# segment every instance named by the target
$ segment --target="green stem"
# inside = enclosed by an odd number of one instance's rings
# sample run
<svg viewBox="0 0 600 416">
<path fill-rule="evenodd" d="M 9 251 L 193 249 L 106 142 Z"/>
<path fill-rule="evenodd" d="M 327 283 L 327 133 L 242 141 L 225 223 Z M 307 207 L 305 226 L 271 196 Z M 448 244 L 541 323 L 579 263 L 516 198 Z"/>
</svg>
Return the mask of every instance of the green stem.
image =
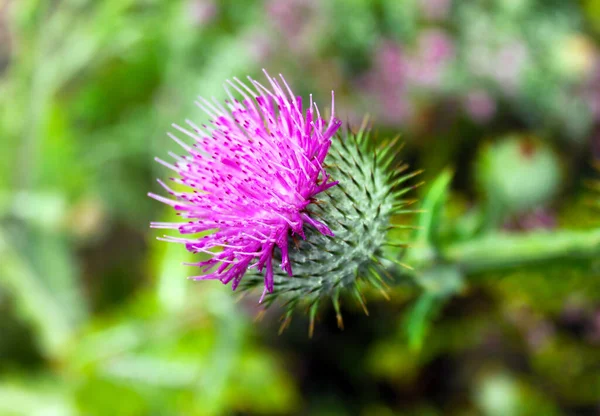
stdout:
<svg viewBox="0 0 600 416">
<path fill-rule="evenodd" d="M 468 272 L 479 272 L 509 268 L 552 260 L 573 258 L 578 259 L 600 257 L 600 229 L 586 231 L 569 231 L 565 230 L 553 232 L 537 232 L 526 234 L 492 234 L 485 237 L 463 242 L 451 244 L 441 250 L 442 257 L 449 262 L 457 264 Z"/>
</svg>

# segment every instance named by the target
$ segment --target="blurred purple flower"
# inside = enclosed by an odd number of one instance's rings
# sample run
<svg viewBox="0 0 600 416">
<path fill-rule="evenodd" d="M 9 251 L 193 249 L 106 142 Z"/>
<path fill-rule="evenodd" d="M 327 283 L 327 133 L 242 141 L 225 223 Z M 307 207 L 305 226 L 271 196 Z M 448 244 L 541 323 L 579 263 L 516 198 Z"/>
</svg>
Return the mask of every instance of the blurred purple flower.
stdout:
<svg viewBox="0 0 600 416">
<path fill-rule="evenodd" d="M 447 18 L 449 14 L 452 4 L 452 0 L 419 0 L 419 6 L 424 17 L 429 20 L 436 21 L 443 20 Z"/>
<path fill-rule="evenodd" d="M 402 123 L 411 117 L 414 110 L 410 98 L 411 90 L 421 88 L 434 90 L 439 87 L 451 61 L 454 56 L 454 46 L 451 39 L 441 30 L 429 30 L 420 35 L 415 53 L 409 54 L 397 43 L 389 40 L 380 41 L 373 58 L 373 67 L 363 78 L 360 83 L 362 89 L 366 90 L 367 95 L 374 96 L 373 100 L 378 103 L 378 115 L 383 122 L 394 124 Z"/>
<path fill-rule="evenodd" d="M 305 32 L 310 26 L 311 19 L 317 14 L 318 1 L 314 0 L 269 0 L 266 5 L 266 12 L 279 31 L 285 36 L 287 44 L 296 49 L 302 48 L 302 44 L 306 41 L 307 37 Z"/>
<path fill-rule="evenodd" d="M 385 40 L 380 43 L 374 54 L 373 67 L 359 83 L 362 89 L 366 90 L 367 95 L 373 96 L 378 105 L 377 110 L 381 121 L 394 124 L 403 122 L 408 117 L 411 112 L 411 107 L 407 98 L 406 83 L 406 79 L 407 65 L 406 58 L 400 46 L 393 41 Z"/>
<path fill-rule="evenodd" d="M 493 118 L 496 112 L 496 103 L 489 93 L 484 90 L 475 90 L 467 94 L 464 101 L 464 107 L 468 115 L 474 122 L 483 124 Z"/>
<path fill-rule="evenodd" d="M 381 43 L 375 53 L 375 68 L 378 72 L 383 84 L 400 84 L 406 71 L 406 60 L 400 45 L 399 45 L 392 41 L 386 40 Z"/>
<path fill-rule="evenodd" d="M 415 54 L 410 58 L 407 65 L 408 79 L 417 86 L 434 88 L 440 86 L 443 76 L 447 69 L 450 62 L 454 57 L 455 51 L 454 45 L 452 40 L 445 32 L 435 29 L 423 31 L 418 40 L 417 49 Z"/>
<path fill-rule="evenodd" d="M 200 280 L 217 279 L 226 284 L 231 282 L 234 291 L 248 268 L 266 269 L 264 294 L 273 291 L 273 253 L 276 246 L 281 251 L 281 267 L 292 277 L 292 270 L 288 255 L 288 237 L 290 233 L 305 238 L 303 229 L 305 222 L 327 236 L 333 234 L 325 224 L 309 216 L 306 209 L 316 195 L 338 184 L 330 181 L 323 164 L 331 144 L 331 139 L 341 124 L 333 115 L 333 92 L 332 97 L 332 117 L 325 123 L 311 97 L 308 107 L 303 111 L 302 99 L 294 95 L 283 78 L 279 80 L 267 76 L 270 89 L 249 78 L 250 87 L 235 78 L 227 84 L 243 97 L 241 102 L 234 98 L 227 87 L 230 100 L 225 101 L 226 108 L 214 99 L 213 103 L 201 98 L 197 105 L 211 117 L 210 126 L 199 127 L 191 121 L 186 121 L 191 130 L 174 125 L 177 130 L 193 139 L 195 143 L 191 147 L 173 135 L 168 135 L 186 150 L 187 154 L 181 157 L 171 153 L 176 162 L 172 165 L 159 159 L 158 162 L 178 173 L 179 178 L 172 178 L 173 182 L 192 188 L 189 192 L 178 192 L 159 180 L 159 182 L 174 200 L 150 193 L 151 197 L 171 206 L 187 221 L 177 223 L 159 222 L 151 223 L 153 228 L 174 229 L 183 234 L 211 233 L 207 235 L 188 238 L 165 236 L 162 240 L 184 244 L 188 251 L 211 255 L 208 260 L 192 264 L 201 268 L 203 274 L 192 278 Z"/>
<path fill-rule="evenodd" d="M 216 17 L 218 10 L 217 4 L 212 0 L 191 0 L 188 4 L 188 15 L 194 25 L 203 25 L 208 23 Z"/>
</svg>

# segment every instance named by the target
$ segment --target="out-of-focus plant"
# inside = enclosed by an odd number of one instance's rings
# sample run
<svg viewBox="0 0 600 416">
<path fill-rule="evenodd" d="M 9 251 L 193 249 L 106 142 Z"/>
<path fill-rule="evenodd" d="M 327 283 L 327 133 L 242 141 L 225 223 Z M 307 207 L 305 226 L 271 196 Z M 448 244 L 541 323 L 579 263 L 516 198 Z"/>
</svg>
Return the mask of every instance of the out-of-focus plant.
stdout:
<svg viewBox="0 0 600 416">
<path fill-rule="evenodd" d="M 581 183 L 590 176 L 588 142 L 598 151 L 599 92 L 596 0 L 561 2 L 538 0 L 283 1 L 122 0 L 14 0 L 0 4 L 0 313 L 0 413 L 12 415 L 297 413 L 430 414 L 580 414 L 597 410 L 600 332 L 597 211 L 590 210 Z M 285 74 L 299 92 L 336 90 L 336 110 L 342 120 L 357 126 L 366 111 L 374 115 L 375 132 L 364 140 L 366 154 L 400 132 L 407 145 L 402 154 L 415 166 L 424 167 L 428 186 L 422 190 L 419 217 L 392 216 L 387 238 L 410 247 L 386 247 L 384 256 L 412 265 L 413 272 L 382 260 L 385 270 L 396 278 L 387 302 L 365 285 L 370 317 L 364 317 L 359 303 L 343 301 L 345 331 L 329 327 L 335 312 L 323 302 L 321 324 L 310 342 L 306 337 L 307 318 L 299 318 L 277 339 L 277 310 L 258 324 L 251 323 L 258 298 L 238 301 L 211 283 L 194 285 L 185 279 L 189 272 L 181 263 L 199 260 L 169 245 L 152 242 L 146 228 L 150 219 L 176 221 L 144 195 L 150 182 L 162 174 L 150 161 L 167 148 L 166 126 L 185 115 L 196 120 L 191 104 L 196 93 L 222 101 L 222 79 L 257 72 L 262 67 Z M 477 174 L 477 156 L 487 160 L 483 175 Z M 522 142 L 536 143 L 530 160 Z M 506 139 L 511 131 L 523 132 L 518 138 Z M 517 186 L 532 192 L 511 193 Z M 403 166 L 393 159 L 390 169 Z"/>
</svg>

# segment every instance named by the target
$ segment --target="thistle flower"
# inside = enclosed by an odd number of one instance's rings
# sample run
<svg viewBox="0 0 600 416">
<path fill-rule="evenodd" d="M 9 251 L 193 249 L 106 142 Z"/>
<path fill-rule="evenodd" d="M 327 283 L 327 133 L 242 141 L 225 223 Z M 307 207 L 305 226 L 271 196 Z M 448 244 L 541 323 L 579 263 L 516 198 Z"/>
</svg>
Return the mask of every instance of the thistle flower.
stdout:
<svg viewBox="0 0 600 416">
<path fill-rule="evenodd" d="M 249 77 L 249 86 L 236 78 L 225 85 L 229 97 L 224 106 L 214 99 L 212 103 L 202 98 L 196 103 L 210 118 L 210 123 L 201 127 L 186 119 L 187 127 L 172 126 L 195 142 L 191 145 L 168 133 L 186 152 L 184 156 L 171 155 L 175 160 L 174 165 L 157 159 L 157 161 L 178 174 L 172 181 L 191 188 L 188 192 L 178 192 L 159 180 L 161 185 L 174 199 L 150 193 L 149 196 L 173 207 L 187 222 L 175 223 L 154 222 L 150 225 L 155 228 L 173 229 L 184 235 L 205 234 L 186 238 L 166 236 L 162 240 L 184 244 L 190 252 L 208 254 L 210 259 L 191 264 L 200 267 L 201 274 L 191 278 L 199 280 L 217 279 L 226 284 L 231 282 L 234 291 L 249 268 L 263 272 L 263 295 L 274 290 L 273 260 L 275 251 L 282 270 L 289 278 L 294 274 L 288 248 L 288 237 L 305 238 L 305 229 L 313 228 L 316 232 L 328 236 L 333 236 L 332 229 L 309 212 L 308 206 L 316 201 L 315 197 L 338 183 L 331 180 L 323 165 L 331 144 L 331 139 L 342 123 L 333 116 L 334 104 L 332 91 L 332 114 L 328 121 L 323 120 L 311 96 L 307 107 L 303 108 L 302 98 L 295 96 L 282 76 L 279 80 L 271 77 L 265 72 L 270 89 Z M 232 90 L 240 96 L 241 102 L 233 96 Z"/>
</svg>

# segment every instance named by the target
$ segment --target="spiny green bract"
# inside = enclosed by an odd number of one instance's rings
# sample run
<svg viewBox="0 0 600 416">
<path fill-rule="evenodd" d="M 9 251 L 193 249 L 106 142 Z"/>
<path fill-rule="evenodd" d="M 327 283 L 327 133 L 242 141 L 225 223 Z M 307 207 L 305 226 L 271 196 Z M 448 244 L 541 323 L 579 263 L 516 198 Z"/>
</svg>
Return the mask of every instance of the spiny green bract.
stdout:
<svg viewBox="0 0 600 416">
<path fill-rule="evenodd" d="M 385 258 L 383 247 L 387 245 L 402 246 L 406 244 L 388 241 L 388 232 L 397 226 L 391 225 L 392 215 L 413 212 L 405 208 L 413 201 L 401 198 L 413 188 L 404 184 L 419 172 L 405 173 L 408 166 L 403 165 L 394 170 L 390 170 L 395 154 L 395 141 L 383 143 L 378 149 L 371 145 L 367 131 L 363 128 L 358 132 L 335 137 L 326 162 L 331 177 L 340 183 L 326 192 L 319 201 L 309 205 L 310 213 L 329 226 L 335 237 L 328 237 L 310 227 L 305 227 L 306 239 L 291 241 L 290 258 L 293 270 L 293 277 L 288 276 L 284 271 L 276 270 L 274 278 L 274 292 L 263 299 L 266 308 L 277 300 L 282 300 L 287 311 L 282 330 L 289 322 L 294 309 L 298 306 L 305 306 L 309 310 L 311 335 L 319 303 L 326 299 L 331 299 L 337 314 L 338 325 L 342 327 L 339 298 L 343 291 L 351 292 L 367 313 L 365 302 L 361 292 L 361 286 L 366 283 L 384 291 L 385 284 L 382 278 L 388 274 L 383 263 L 397 262 L 397 260 Z M 251 270 L 241 283 L 244 290 L 263 285 L 263 274 Z M 276 250 L 274 256 L 277 260 L 279 254 Z"/>
</svg>

